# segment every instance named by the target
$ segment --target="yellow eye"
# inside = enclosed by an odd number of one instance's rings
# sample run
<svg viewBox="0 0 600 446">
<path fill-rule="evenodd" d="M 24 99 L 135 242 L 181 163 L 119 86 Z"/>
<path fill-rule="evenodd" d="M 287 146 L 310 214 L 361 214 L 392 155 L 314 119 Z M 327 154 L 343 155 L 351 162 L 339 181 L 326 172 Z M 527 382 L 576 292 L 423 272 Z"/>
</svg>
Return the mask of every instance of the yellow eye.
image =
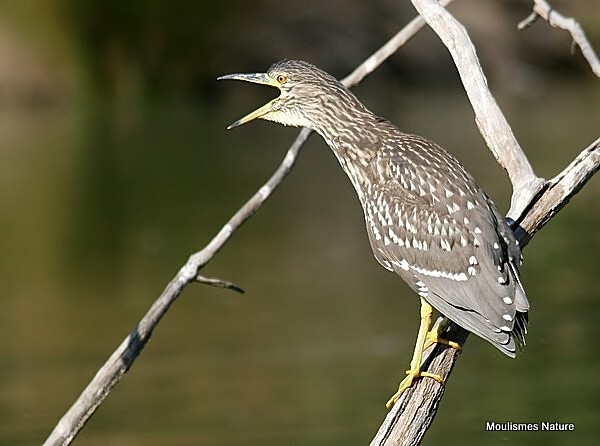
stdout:
<svg viewBox="0 0 600 446">
<path fill-rule="evenodd" d="M 279 84 L 285 84 L 283 83 L 287 82 L 287 77 L 285 75 L 281 74 L 280 74 L 276 76 L 276 79 Z"/>
</svg>

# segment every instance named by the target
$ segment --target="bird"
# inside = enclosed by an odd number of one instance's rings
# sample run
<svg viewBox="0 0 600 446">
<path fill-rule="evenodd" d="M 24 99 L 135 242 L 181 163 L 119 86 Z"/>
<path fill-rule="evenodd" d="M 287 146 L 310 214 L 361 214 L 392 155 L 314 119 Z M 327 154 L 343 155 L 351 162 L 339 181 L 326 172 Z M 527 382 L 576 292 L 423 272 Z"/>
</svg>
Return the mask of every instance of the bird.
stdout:
<svg viewBox="0 0 600 446">
<path fill-rule="evenodd" d="M 354 94 L 333 76 L 306 61 L 286 59 L 275 63 L 265 73 L 238 73 L 221 76 L 217 80 L 237 80 L 278 88 L 279 96 L 230 125 L 228 130 L 256 119 L 271 121 L 287 126 L 305 127 L 317 132 L 329 146 L 354 188 L 362 207 L 368 238 L 375 258 L 383 268 L 399 275 L 420 298 L 420 324 L 410 367 L 395 393 L 386 404 L 389 409 L 417 378 L 428 377 L 443 383 L 441 376 L 421 370 L 423 350 L 437 342 L 459 350 L 461 345 L 443 338 L 443 330 L 450 321 L 485 340 L 511 358 L 524 347 L 530 306 L 520 279 L 521 251 L 513 232 L 494 203 L 457 159 L 437 144 L 423 137 L 401 131 L 394 124 L 370 111 Z M 443 316 L 432 326 L 434 309 Z"/>
</svg>

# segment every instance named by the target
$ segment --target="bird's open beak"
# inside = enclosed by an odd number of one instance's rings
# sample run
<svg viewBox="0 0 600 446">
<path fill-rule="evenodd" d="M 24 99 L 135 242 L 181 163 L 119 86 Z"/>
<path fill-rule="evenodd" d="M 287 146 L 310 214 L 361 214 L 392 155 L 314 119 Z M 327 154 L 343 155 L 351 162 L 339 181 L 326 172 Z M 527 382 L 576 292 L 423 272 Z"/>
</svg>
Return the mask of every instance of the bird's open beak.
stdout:
<svg viewBox="0 0 600 446">
<path fill-rule="evenodd" d="M 251 73 L 247 74 L 230 74 L 218 77 L 217 80 L 239 80 L 248 82 L 276 87 L 275 81 L 267 76 L 266 73 Z M 246 123 L 253 120 L 261 117 L 271 111 L 271 106 L 275 98 L 253 112 L 252 112 L 228 126 L 227 129 L 230 129 Z"/>
</svg>

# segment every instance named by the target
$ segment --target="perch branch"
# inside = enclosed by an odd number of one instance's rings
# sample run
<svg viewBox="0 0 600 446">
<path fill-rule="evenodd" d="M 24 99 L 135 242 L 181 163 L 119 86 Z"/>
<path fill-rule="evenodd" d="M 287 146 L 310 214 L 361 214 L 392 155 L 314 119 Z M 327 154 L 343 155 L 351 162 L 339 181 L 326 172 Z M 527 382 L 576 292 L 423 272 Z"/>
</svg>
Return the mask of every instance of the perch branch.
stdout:
<svg viewBox="0 0 600 446">
<path fill-rule="evenodd" d="M 578 22 L 572 18 L 565 17 L 558 12 L 544 0 L 533 0 L 533 12 L 525 19 L 517 25 L 518 29 L 522 30 L 528 27 L 540 17 L 549 23 L 553 27 L 557 27 L 567 31 L 571 34 L 573 41 L 580 49 L 595 75 L 600 77 L 600 61 L 592 46 L 586 36 L 582 28 Z"/>
<path fill-rule="evenodd" d="M 445 389 L 443 385 L 432 379 L 419 379 L 413 386 L 406 390 L 388 413 L 375 436 L 369 446 L 417 446 L 433 422 Z M 422 369 L 439 374 L 446 383 L 451 373 L 460 351 L 440 344 L 436 344 L 424 351 L 424 358 L 422 364 Z M 443 334 L 444 338 L 458 343 L 463 346 L 468 336 L 468 332 L 455 324 L 450 324 Z"/>
<path fill-rule="evenodd" d="M 309 129 L 302 129 L 292 144 L 283 161 L 271 177 L 230 219 L 210 242 L 200 251 L 192 255 L 165 289 L 136 327 L 124 340 L 100 369 L 76 401 L 57 424 L 44 443 L 44 446 L 69 445 L 71 442 L 118 382 L 129 369 L 150 338 L 154 329 L 187 285 L 194 281 L 236 289 L 236 286 L 218 279 L 206 279 L 199 275 L 199 271 L 212 259 L 241 225 L 257 212 L 270 195 L 282 182 L 293 167 L 303 145 L 311 133 Z M 382 47 L 343 80 L 344 84 L 348 86 L 355 85 L 370 73 L 424 26 L 425 22 L 421 17 L 417 17 L 395 35 Z M 442 4 L 448 4 L 452 0 L 444 0 Z"/>
</svg>

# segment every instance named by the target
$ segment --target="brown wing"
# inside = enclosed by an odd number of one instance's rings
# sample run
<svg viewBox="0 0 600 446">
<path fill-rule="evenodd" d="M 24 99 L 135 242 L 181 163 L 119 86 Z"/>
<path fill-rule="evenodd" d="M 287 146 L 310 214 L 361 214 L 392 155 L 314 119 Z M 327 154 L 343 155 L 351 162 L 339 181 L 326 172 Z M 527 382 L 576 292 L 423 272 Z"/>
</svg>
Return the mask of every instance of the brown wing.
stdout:
<svg viewBox="0 0 600 446">
<path fill-rule="evenodd" d="M 408 160 L 396 151 L 383 151 L 371 164 L 374 176 L 381 180 L 372 184 L 364 201 L 365 216 L 370 242 L 376 258 L 384 267 L 397 273 L 422 297 L 443 314 L 466 329 L 487 340 L 509 356 L 515 356 L 515 344 L 524 343 L 528 303 L 519 281 L 516 265 L 520 263 L 520 250 L 510 229 L 494 205 L 457 161 L 440 148 L 436 148 L 432 157 Z"/>
</svg>

